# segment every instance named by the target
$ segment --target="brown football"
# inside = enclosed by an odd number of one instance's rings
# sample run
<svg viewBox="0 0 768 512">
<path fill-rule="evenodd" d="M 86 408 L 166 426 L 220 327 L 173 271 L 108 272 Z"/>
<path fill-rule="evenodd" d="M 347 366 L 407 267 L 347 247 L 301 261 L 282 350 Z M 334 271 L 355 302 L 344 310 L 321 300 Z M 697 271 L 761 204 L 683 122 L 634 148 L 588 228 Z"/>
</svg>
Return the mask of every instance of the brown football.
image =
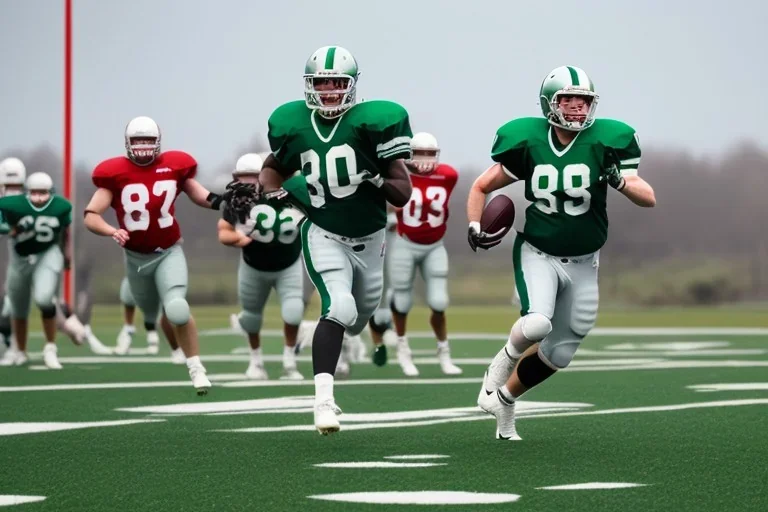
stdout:
<svg viewBox="0 0 768 512">
<path fill-rule="evenodd" d="M 505 195 L 499 194 L 490 200 L 483 210 L 480 222 L 482 231 L 486 233 L 490 238 L 499 239 L 506 235 L 512 227 L 515 217 L 515 209 L 513 201 Z"/>
</svg>

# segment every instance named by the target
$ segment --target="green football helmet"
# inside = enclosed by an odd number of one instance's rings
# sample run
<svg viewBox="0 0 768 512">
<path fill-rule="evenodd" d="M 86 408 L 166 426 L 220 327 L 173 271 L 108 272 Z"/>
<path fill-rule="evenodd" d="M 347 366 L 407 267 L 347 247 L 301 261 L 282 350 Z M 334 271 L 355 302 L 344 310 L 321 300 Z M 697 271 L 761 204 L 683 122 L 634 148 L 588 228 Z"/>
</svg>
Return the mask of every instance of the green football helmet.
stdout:
<svg viewBox="0 0 768 512">
<path fill-rule="evenodd" d="M 309 58 L 305 66 L 304 78 L 305 84 L 305 102 L 310 109 L 317 110 L 320 115 L 327 118 L 334 118 L 340 116 L 355 104 L 356 87 L 359 74 L 357 62 L 349 51 L 341 47 L 335 46 L 326 46 L 315 51 Z M 329 90 L 316 88 L 319 83 L 327 84 L 329 80 L 339 84 L 339 88 Z"/>
<path fill-rule="evenodd" d="M 593 82 L 583 70 L 574 66 L 562 66 L 553 70 L 544 78 L 540 90 L 540 104 L 543 114 L 548 120 L 551 125 L 571 131 L 581 131 L 590 127 L 594 121 L 599 97 L 595 92 Z M 584 122 L 568 121 L 558 106 L 559 97 L 564 95 L 589 97 L 590 106 Z"/>
</svg>

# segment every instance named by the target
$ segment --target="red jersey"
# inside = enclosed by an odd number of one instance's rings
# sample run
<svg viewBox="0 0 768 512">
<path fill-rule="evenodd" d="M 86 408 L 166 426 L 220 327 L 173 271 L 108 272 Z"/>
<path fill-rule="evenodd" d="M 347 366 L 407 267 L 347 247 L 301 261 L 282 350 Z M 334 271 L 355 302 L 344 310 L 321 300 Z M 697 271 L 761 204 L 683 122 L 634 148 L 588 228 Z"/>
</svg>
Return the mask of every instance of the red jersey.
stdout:
<svg viewBox="0 0 768 512">
<path fill-rule="evenodd" d="M 414 243 L 426 245 L 437 242 L 444 237 L 447 227 L 447 220 L 449 216 L 448 202 L 458 178 L 458 173 L 452 166 L 440 163 L 434 172 L 428 175 L 411 174 L 412 192 L 410 200 L 402 209 L 397 211 L 397 230 L 399 235 Z"/>
<path fill-rule="evenodd" d="M 151 253 L 159 249 L 166 249 L 177 243 L 181 237 L 180 227 L 174 215 L 175 211 L 174 204 L 186 180 L 195 177 L 198 163 L 189 154 L 179 151 L 168 151 L 160 154 L 149 166 L 139 166 L 126 157 L 118 157 L 103 161 L 93 170 L 92 179 L 95 186 L 109 190 L 113 193 L 112 207 L 116 212 L 119 226 L 130 233 L 130 240 L 125 244 L 125 249 L 141 253 Z"/>
</svg>

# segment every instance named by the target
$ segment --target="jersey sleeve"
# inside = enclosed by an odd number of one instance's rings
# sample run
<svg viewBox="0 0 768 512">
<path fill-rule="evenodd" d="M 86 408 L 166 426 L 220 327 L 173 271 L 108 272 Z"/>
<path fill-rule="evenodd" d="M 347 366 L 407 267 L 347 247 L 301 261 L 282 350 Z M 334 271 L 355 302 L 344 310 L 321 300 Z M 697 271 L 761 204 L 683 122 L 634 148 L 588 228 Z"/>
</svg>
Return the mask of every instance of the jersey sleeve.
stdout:
<svg viewBox="0 0 768 512">
<path fill-rule="evenodd" d="M 504 172 L 510 177 L 516 180 L 525 180 L 528 178 L 526 169 L 527 149 L 527 133 L 528 129 L 526 119 L 522 119 L 509 122 L 497 130 L 492 146 L 491 157 L 494 162 L 501 164 Z"/>
<path fill-rule="evenodd" d="M 408 112 L 403 107 L 396 103 L 385 101 L 363 103 L 368 106 L 371 115 L 375 115 L 376 119 L 371 121 L 368 127 L 372 132 L 372 140 L 375 150 L 378 159 L 387 162 L 398 159 L 411 159 L 411 149 L 410 145 L 413 134 L 411 129 Z"/>
<path fill-rule="evenodd" d="M 62 227 L 69 227 L 72 223 L 72 204 L 67 200 L 64 207 L 63 212 L 59 217 L 60 223 Z"/>
<path fill-rule="evenodd" d="M 638 169 L 641 159 L 641 151 L 637 134 L 633 131 L 633 135 L 626 145 L 620 148 L 615 148 L 615 154 L 619 161 L 618 165 L 622 176 L 634 176 L 638 175 Z"/>
<path fill-rule="evenodd" d="M 268 131 L 267 135 L 270 148 L 274 157 L 283 169 L 289 169 L 288 143 L 291 133 L 293 111 L 295 108 L 292 103 L 288 103 L 277 108 L 271 115 L 268 121 Z"/>
<path fill-rule="evenodd" d="M 4 218 L 2 210 L 0 210 L 0 235 L 5 235 L 9 233 L 11 229 L 10 225 L 4 220 Z"/>
<path fill-rule="evenodd" d="M 598 127 L 600 131 L 599 135 L 606 152 L 606 160 L 604 163 L 607 167 L 614 164 L 618 165 L 622 176 L 638 175 L 638 168 L 641 158 L 641 151 L 637 134 L 633 128 L 621 121 L 609 119 L 601 119 Z"/>
<path fill-rule="evenodd" d="M 195 178 L 197 171 L 197 162 L 192 156 L 185 152 L 181 151 L 169 151 L 164 154 L 164 157 L 168 165 L 173 168 L 179 181 L 182 182 L 186 180 Z"/>
<path fill-rule="evenodd" d="M 113 167 L 115 166 L 109 160 L 101 163 L 95 168 L 92 174 L 92 181 L 97 188 L 102 188 L 110 190 L 114 190 L 115 186 Z"/>
</svg>

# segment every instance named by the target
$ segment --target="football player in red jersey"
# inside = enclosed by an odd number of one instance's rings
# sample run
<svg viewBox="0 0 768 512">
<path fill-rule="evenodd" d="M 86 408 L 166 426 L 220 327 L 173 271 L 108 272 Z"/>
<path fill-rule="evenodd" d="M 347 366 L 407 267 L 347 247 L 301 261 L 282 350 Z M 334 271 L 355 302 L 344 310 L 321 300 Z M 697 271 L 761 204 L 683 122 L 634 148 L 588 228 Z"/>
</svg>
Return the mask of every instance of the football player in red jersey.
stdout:
<svg viewBox="0 0 768 512">
<path fill-rule="evenodd" d="M 186 356 L 190 376 L 198 395 L 206 394 L 211 386 L 199 356 L 197 329 L 186 298 L 188 275 L 186 260 L 181 245 L 182 239 L 179 225 L 174 215 L 174 201 L 183 190 L 196 205 L 218 210 L 223 200 L 220 196 L 210 192 L 194 179 L 198 164 L 189 154 L 179 151 L 168 151 L 161 153 L 161 133 L 156 123 L 148 117 L 137 117 L 129 122 L 125 131 L 126 157 L 117 157 L 101 162 L 93 172 L 92 178 L 97 189 L 85 211 L 85 225 L 91 231 L 102 236 L 110 236 L 125 250 L 127 276 L 136 302 L 146 318 L 157 318 L 161 305 L 165 315 L 172 325 L 178 341 Z M 120 228 L 114 227 L 104 220 L 103 214 L 110 206 L 115 210 Z"/>
<path fill-rule="evenodd" d="M 430 323 L 437 339 L 438 358 L 442 372 L 447 375 L 459 375 L 463 371 L 452 363 L 448 343 L 445 311 L 449 302 L 447 283 L 448 267 L 448 256 L 443 243 L 448 217 L 448 202 L 458 178 L 458 172 L 452 167 L 439 161 L 440 150 L 436 138 L 428 133 L 422 132 L 414 135 L 411 142 L 412 160 L 407 162 L 413 187 L 410 201 L 402 208 L 397 209 L 397 236 L 393 242 L 387 262 L 387 269 L 393 293 L 391 306 L 397 337 L 397 352 L 398 362 L 407 376 L 418 376 L 418 370 L 412 360 L 411 352 L 406 335 L 406 320 L 413 303 L 413 286 L 416 268 L 420 271 L 426 286 L 426 301 L 431 311 Z"/>
</svg>

